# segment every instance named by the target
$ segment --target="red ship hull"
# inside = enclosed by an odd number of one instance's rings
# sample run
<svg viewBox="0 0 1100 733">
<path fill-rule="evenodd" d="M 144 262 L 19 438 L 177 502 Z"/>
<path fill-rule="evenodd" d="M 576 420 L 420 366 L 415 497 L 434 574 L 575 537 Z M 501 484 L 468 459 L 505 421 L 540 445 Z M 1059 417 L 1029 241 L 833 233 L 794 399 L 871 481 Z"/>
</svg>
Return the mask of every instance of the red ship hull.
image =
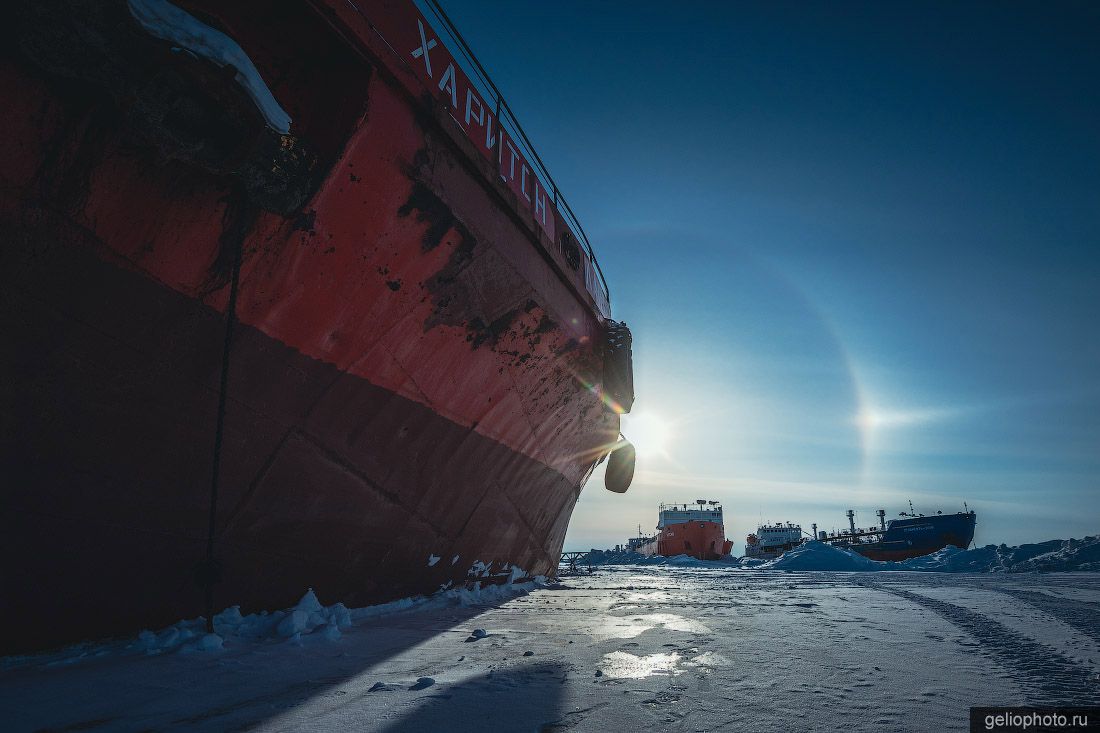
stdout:
<svg viewBox="0 0 1100 733">
<path fill-rule="evenodd" d="M 717 560 L 730 552 L 733 543 L 725 538 L 723 525 L 715 522 L 707 521 L 690 521 L 676 524 L 670 524 L 662 528 L 657 538 L 657 554 L 663 556 L 687 555 L 702 560 Z"/>
<path fill-rule="evenodd" d="M 225 29 L 249 54 L 295 121 L 294 131 L 322 152 L 327 172 L 305 204 L 290 214 L 241 205 L 232 178 L 153 151 L 126 127 L 126 107 L 12 54 L 0 69 L 6 116 L 0 198 L 3 251 L 0 319 L 6 340 L 2 364 L 5 592 L 0 611 L 0 651 L 8 653 L 161 625 L 205 613 L 194 570 L 206 553 L 212 464 L 223 366 L 227 382 L 214 539 L 223 574 L 214 591 L 216 608 L 239 604 L 244 612 L 288 606 L 311 586 L 324 601 L 364 605 L 475 581 L 553 572 L 580 488 L 618 436 L 619 419 L 602 395 L 604 319 L 599 305 L 549 233 L 567 228 L 555 210 L 553 226 L 539 226 L 511 183 L 478 151 L 395 51 L 377 19 L 415 24 L 410 3 L 372 3 L 374 28 L 345 3 L 261 6 L 185 3 Z M 231 358 L 223 360 L 233 243 L 242 251 Z"/>
</svg>

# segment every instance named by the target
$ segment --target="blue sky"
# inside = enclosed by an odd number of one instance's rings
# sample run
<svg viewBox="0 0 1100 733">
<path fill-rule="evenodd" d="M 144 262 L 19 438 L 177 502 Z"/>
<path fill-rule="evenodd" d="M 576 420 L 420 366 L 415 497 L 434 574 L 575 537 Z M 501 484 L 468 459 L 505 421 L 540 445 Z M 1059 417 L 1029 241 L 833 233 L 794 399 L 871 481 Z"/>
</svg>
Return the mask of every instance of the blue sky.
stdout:
<svg viewBox="0 0 1100 733">
<path fill-rule="evenodd" d="M 1100 6 L 1083 3 L 711 3 L 449 1 L 444 5 L 506 97 L 589 233 L 610 283 L 613 311 L 634 330 L 637 402 L 623 432 L 639 437 L 638 477 L 627 496 L 611 495 L 597 474 L 581 496 L 566 547 L 609 546 L 656 522 L 656 502 L 720 498 L 727 508 L 727 534 L 739 543 L 761 518 L 841 526 L 848 506 L 868 525 L 880 505 L 894 516 L 910 497 L 920 511 L 961 509 L 964 499 L 979 512 L 977 543 L 1016 543 L 1100 532 L 1100 93 Z"/>
</svg>

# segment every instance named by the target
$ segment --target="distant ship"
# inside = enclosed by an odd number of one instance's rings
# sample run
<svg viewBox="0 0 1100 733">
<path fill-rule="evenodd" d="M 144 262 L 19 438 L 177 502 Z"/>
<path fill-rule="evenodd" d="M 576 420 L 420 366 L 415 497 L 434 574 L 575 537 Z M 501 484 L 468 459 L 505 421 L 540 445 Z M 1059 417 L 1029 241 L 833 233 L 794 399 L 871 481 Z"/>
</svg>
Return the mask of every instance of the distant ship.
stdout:
<svg viewBox="0 0 1100 733">
<path fill-rule="evenodd" d="M 652 556 L 657 554 L 657 535 L 648 536 L 642 533 L 640 526 L 638 536 L 627 539 L 626 551 L 647 556 Z"/>
<path fill-rule="evenodd" d="M 823 531 L 817 534 L 819 540 L 840 548 L 852 550 L 872 560 L 885 561 L 903 560 L 927 555 L 949 546 L 967 549 L 973 540 L 976 522 L 975 512 L 964 505 L 965 511 L 952 514 L 937 513 L 929 516 L 915 513 L 910 502 L 910 512 L 900 512 L 901 519 L 885 520 L 885 510 L 879 509 L 876 513 L 879 519 L 879 527 L 856 528 L 854 510 L 848 509 L 846 515 L 849 521 L 849 530 L 827 533 Z"/>
<path fill-rule="evenodd" d="M 806 539 L 803 535 L 803 531 L 800 525 L 788 522 L 783 524 L 760 525 L 755 534 L 749 534 L 746 538 L 745 557 L 755 559 L 771 560 L 777 558 L 785 552 L 804 543 Z"/>
<path fill-rule="evenodd" d="M 700 499 L 694 505 L 688 504 L 659 505 L 658 535 L 654 538 L 637 537 L 628 541 L 628 545 L 636 548 L 636 552 L 645 555 L 659 555 L 668 557 L 686 555 L 702 560 L 716 560 L 730 553 L 732 542 L 727 540 L 724 533 L 723 510 L 719 502 Z"/>
</svg>

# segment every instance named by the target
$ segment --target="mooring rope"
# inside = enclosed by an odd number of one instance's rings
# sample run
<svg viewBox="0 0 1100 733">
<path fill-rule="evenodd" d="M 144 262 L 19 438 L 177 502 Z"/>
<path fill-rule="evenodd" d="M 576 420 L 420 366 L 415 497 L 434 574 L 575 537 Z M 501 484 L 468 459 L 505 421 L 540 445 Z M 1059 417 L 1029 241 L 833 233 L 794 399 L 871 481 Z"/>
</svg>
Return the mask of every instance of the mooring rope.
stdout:
<svg viewBox="0 0 1100 733">
<path fill-rule="evenodd" d="M 236 313 L 244 237 L 256 218 L 257 210 L 249 204 L 234 205 L 235 201 L 230 201 L 226 213 L 222 242 L 232 247 L 232 266 L 222 359 L 212 470 L 206 555 L 199 567 L 198 579 L 205 591 L 206 629 L 208 633 L 214 633 L 214 586 L 221 578 L 222 567 L 215 555 L 216 525 L 220 470 L 227 402 L 231 350 L 236 321 Z"/>
</svg>

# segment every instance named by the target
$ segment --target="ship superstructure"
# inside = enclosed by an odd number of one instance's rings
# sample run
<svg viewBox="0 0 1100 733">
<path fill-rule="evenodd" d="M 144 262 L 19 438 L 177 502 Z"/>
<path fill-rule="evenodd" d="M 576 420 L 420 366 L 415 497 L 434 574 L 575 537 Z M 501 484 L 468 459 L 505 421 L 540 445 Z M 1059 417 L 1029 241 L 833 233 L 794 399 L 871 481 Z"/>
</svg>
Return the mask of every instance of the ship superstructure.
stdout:
<svg viewBox="0 0 1100 733">
<path fill-rule="evenodd" d="M 645 535 L 639 526 L 638 531 L 638 535 L 627 540 L 626 551 L 647 556 L 657 555 L 657 549 L 658 539 L 657 535 Z"/>
<path fill-rule="evenodd" d="M 759 559 L 771 560 L 806 541 L 801 526 L 793 523 L 761 524 L 754 534 L 746 536 L 745 557 Z"/>
</svg>

